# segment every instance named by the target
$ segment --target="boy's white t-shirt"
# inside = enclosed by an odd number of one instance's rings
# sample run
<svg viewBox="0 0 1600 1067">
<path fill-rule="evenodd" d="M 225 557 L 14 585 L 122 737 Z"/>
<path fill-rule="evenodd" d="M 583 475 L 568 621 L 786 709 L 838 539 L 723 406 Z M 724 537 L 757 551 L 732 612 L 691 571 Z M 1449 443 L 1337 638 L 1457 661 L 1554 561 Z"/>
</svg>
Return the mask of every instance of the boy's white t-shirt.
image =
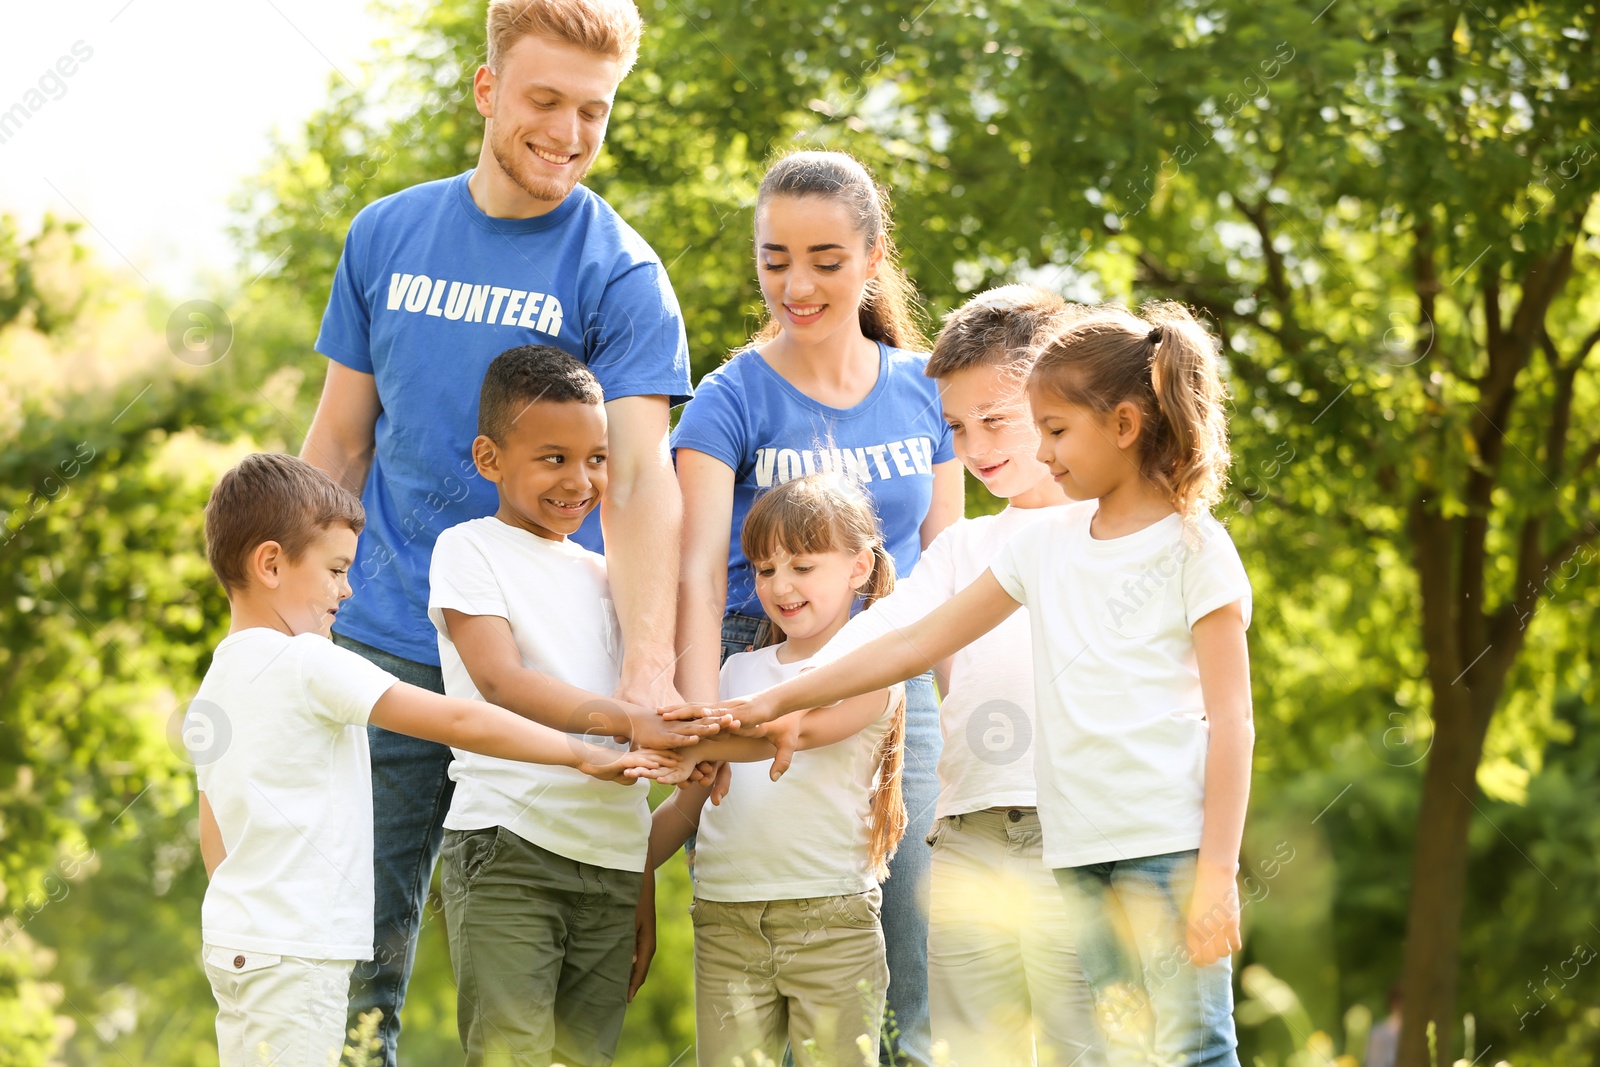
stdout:
<svg viewBox="0 0 1600 1067">
<path fill-rule="evenodd" d="M 1033 753 L 1036 743 L 1034 682 L 1028 612 L 1025 608 L 952 656 L 948 690 L 939 706 L 943 745 L 938 765 L 939 791 L 935 817 L 964 814 L 992 807 L 1031 807 L 1037 804 Z M 812 667 L 831 663 L 876 638 L 915 623 L 962 590 L 987 569 L 995 553 L 1017 532 L 1054 510 L 1008 507 L 999 514 L 960 520 L 941 532 L 923 553 L 912 575 L 897 581 L 892 593 L 855 616 L 811 661 Z"/>
<path fill-rule="evenodd" d="M 732 778 L 728 794 L 720 806 L 704 805 L 695 846 L 694 870 L 695 896 L 706 900 L 728 902 L 767 901 L 836 896 L 865 892 L 877 885 L 870 863 L 870 794 L 877 768 L 876 749 L 890 725 L 892 709 L 904 694 L 895 686 L 880 718 L 860 732 L 832 745 L 796 752 L 790 770 L 776 783 L 770 780 L 771 761 L 730 763 Z M 751 694 L 794 677 L 812 661 L 778 662 L 776 645 L 730 656 L 720 670 L 720 695 L 724 700 Z"/>
<path fill-rule="evenodd" d="M 319 634 L 287 635 L 268 628 L 249 628 L 224 637 L 185 716 L 185 738 L 195 762 L 198 785 L 210 804 L 227 854 L 207 885 L 202 906 L 202 939 L 207 945 L 315 959 L 368 960 L 373 958 L 373 814 L 366 724 L 373 705 L 398 679 Z"/>
<path fill-rule="evenodd" d="M 1014 535 L 992 560 L 991 571 L 1010 595 L 1030 609 L 1039 741 L 1038 787 L 1045 862 L 1054 869 L 1196 849 L 1200 844 L 1208 731 L 1192 634 L 1193 623 L 1212 611 L 1239 600 L 1249 626 L 1252 590 L 1228 531 L 1208 514 L 1187 530 L 1177 514 L 1124 537 L 1098 541 L 1089 535 L 1096 500 L 1060 506 Z"/>
<path fill-rule="evenodd" d="M 511 526 L 492 516 L 466 522 L 444 531 L 435 543 L 430 570 L 429 617 L 436 626 L 446 692 L 452 696 L 483 700 L 445 626 L 443 609 L 507 619 L 524 665 L 608 699 L 620 678 L 621 640 L 603 557 L 570 540 L 554 541 Z M 456 785 L 444 826 L 455 831 L 504 827 L 525 840 L 567 858 L 615 870 L 643 872 L 646 860 L 650 815 L 646 780 L 625 784 L 600 781 L 574 768 L 517 762 L 455 749 L 449 773 Z M 608 735 L 573 736 L 577 740 L 625 750 Z"/>
</svg>

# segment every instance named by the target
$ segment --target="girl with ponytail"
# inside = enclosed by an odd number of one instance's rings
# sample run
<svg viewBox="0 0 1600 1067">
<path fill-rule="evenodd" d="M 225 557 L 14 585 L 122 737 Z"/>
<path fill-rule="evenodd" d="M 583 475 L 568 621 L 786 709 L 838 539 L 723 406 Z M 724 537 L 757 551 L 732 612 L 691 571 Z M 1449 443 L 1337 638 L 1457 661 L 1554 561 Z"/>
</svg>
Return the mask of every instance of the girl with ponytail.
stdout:
<svg viewBox="0 0 1600 1067">
<path fill-rule="evenodd" d="M 684 506 L 678 621 L 677 690 L 689 701 L 716 700 L 719 662 L 761 643 L 769 625 L 757 596 L 755 570 L 741 546 L 740 530 L 759 493 L 814 472 L 840 474 L 864 489 L 882 523 L 885 545 L 901 575 L 911 574 L 924 548 L 962 513 L 962 473 L 935 384 L 924 372 L 928 357 L 913 315 L 914 292 L 895 260 L 887 198 L 861 163 L 841 152 L 802 151 L 777 159 L 761 182 L 754 215 L 754 260 L 767 317 L 748 345 L 700 381 L 671 438 Z M 930 1063 L 927 991 L 927 893 L 940 747 L 937 698 L 931 673 L 908 682 L 904 789 L 911 822 L 885 891 L 884 911 L 899 1062 Z"/>
<path fill-rule="evenodd" d="M 860 1040 L 877 1047 L 889 974 L 880 919 L 882 881 L 907 825 L 900 779 L 905 712 L 904 689 L 896 684 L 808 714 L 799 723 L 798 749 L 781 781 L 771 766 L 775 746 L 760 736 L 703 738 L 695 757 L 731 761 L 733 782 L 727 801 L 706 809 L 710 784 L 685 785 L 656 810 L 651 838 L 651 865 L 664 861 L 697 829 L 694 888 L 696 1042 L 700 1067 L 728 1067 L 759 1052 L 776 1064 L 788 1045 L 797 1065 L 861 1063 Z M 895 570 L 868 499 L 839 475 L 812 475 L 789 481 L 758 499 L 742 528 L 742 547 L 756 570 L 756 593 L 781 641 L 730 656 L 720 669 L 720 697 L 730 700 L 796 676 L 849 619 L 854 605 L 885 597 L 894 587 Z"/>
<path fill-rule="evenodd" d="M 1211 515 L 1228 463 L 1224 398 L 1214 340 L 1182 307 L 1160 303 L 1138 314 L 1106 307 L 1063 323 L 1041 344 L 1028 381 L 1029 405 L 1041 437 L 1038 456 L 1073 502 L 1015 532 L 974 582 L 925 617 L 763 693 L 701 710 L 700 715 L 729 715 L 746 727 L 893 683 L 944 660 L 1027 605 L 1034 657 L 1037 793 L 1044 857 L 1062 891 L 1079 960 L 1112 1065 L 1181 1062 L 1194 1067 L 1238 1067 L 1231 990 L 1231 953 L 1241 947 L 1236 876 L 1249 787 L 1253 734 L 1246 632 L 1251 610 L 1250 583 L 1227 532 Z"/>
</svg>

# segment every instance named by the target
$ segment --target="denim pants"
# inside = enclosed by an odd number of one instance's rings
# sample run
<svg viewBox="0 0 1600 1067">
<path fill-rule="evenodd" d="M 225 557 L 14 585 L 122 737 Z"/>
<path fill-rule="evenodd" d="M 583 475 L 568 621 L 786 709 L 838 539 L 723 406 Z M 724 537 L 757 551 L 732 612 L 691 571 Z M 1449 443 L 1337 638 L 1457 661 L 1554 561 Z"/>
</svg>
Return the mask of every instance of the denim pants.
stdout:
<svg viewBox="0 0 1600 1067">
<path fill-rule="evenodd" d="M 1232 1015 L 1231 957 L 1201 967 L 1190 962 L 1186 944 L 1187 913 L 1195 886 L 1196 850 L 1054 870 L 1074 925 L 1079 958 L 1094 999 L 1097 1021 L 1105 1040 L 1108 1063 L 1115 1067 L 1161 1063 L 1181 1064 L 1185 1067 L 1238 1067 L 1236 1032 Z"/>
<path fill-rule="evenodd" d="M 890 864 L 890 877 L 883 883 L 882 920 L 890 977 L 887 1005 L 892 1017 L 885 1020 L 890 1036 L 881 1047 L 881 1063 L 898 1067 L 928 1067 L 932 1063 L 928 1000 L 927 963 L 929 880 L 933 852 L 926 839 L 931 830 L 938 794 L 937 766 L 942 748 L 937 696 L 930 671 L 906 683 L 906 730 L 902 787 L 908 818 L 905 836 Z M 723 657 L 748 650 L 771 624 L 767 620 L 729 614 L 723 622 Z"/>
<path fill-rule="evenodd" d="M 396 1067 L 396 1046 L 400 1029 L 399 1016 L 414 961 L 417 937 L 454 787 L 447 770 L 453 757 L 448 746 L 368 726 L 374 819 L 375 959 L 356 964 L 350 979 L 349 1026 L 354 1027 L 361 1015 L 375 1008 L 383 1012 L 379 1029 L 384 1067 Z M 444 686 L 440 668 L 407 660 L 334 633 L 334 641 L 408 683 L 443 694 Z"/>
</svg>

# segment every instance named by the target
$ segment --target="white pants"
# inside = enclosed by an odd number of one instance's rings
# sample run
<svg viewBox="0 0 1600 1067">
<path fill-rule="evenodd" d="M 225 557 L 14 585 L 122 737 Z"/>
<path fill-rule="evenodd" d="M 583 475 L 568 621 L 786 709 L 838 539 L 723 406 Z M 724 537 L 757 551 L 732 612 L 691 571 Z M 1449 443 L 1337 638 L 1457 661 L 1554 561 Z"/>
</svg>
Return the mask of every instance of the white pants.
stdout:
<svg viewBox="0 0 1600 1067">
<path fill-rule="evenodd" d="M 205 945 L 203 952 L 205 969 L 218 1005 L 216 1025 L 221 1067 L 335 1067 L 344 1048 L 349 981 L 355 961 L 316 960 Z"/>
<path fill-rule="evenodd" d="M 1079 964 L 1063 893 L 1042 858 L 1042 832 L 1034 809 L 988 810 L 941 818 L 929 838 L 933 845 L 928 973 L 933 1038 L 948 1043 L 952 1061 L 961 1067 L 1102 1067 L 1106 1059 L 1094 1022 L 1091 994 Z"/>
</svg>

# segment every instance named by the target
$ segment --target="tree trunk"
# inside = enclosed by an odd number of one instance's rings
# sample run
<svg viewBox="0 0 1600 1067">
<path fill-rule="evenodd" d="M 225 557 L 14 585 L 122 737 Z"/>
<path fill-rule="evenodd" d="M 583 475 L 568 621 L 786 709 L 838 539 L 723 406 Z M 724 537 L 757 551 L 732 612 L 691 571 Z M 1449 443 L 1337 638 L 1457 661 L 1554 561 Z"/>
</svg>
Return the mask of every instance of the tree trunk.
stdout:
<svg viewBox="0 0 1600 1067">
<path fill-rule="evenodd" d="M 1437 1065 L 1451 1064 L 1457 1027 L 1456 1004 L 1460 933 L 1469 852 L 1468 837 L 1476 793 L 1476 774 L 1494 701 L 1486 707 L 1458 681 L 1440 690 L 1437 678 L 1433 684 L 1434 738 L 1427 762 L 1418 821 L 1404 953 L 1402 1027 L 1397 1067 L 1430 1067 L 1427 1027 L 1430 1020 L 1437 1026 Z"/>
</svg>

